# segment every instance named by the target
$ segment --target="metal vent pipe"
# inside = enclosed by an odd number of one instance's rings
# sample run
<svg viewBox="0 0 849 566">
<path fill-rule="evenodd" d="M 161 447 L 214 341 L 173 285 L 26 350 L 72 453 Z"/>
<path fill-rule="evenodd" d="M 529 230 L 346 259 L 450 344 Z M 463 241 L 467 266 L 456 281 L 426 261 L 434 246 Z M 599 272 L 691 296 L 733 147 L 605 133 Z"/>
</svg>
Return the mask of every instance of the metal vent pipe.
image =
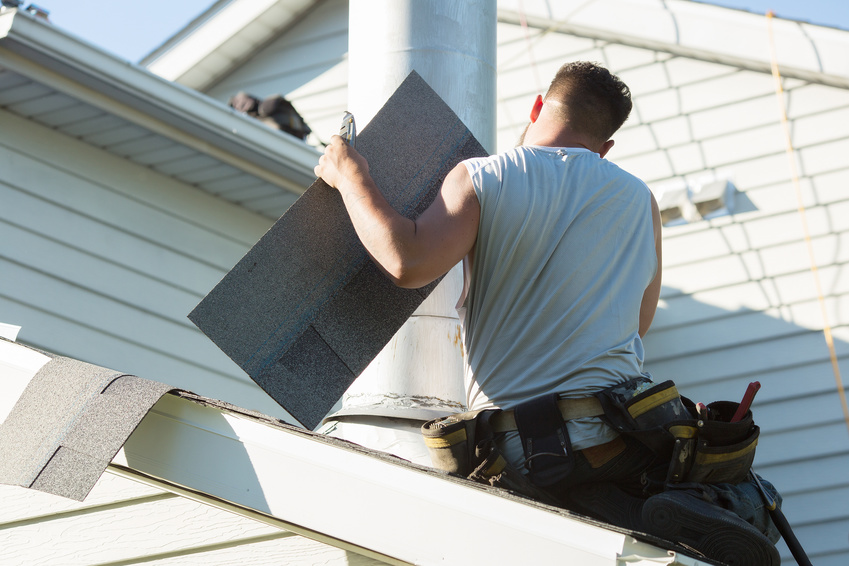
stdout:
<svg viewBox="0 0 849 566">
<path fill-rule="evenodd" d="M 495 130 L 496 0 L 349 0 L 349 110 L 354 113 L 358 128 L 362 129 L 413 69 L 443 98 L 487 150 L 494 151 Z M 429 466 L 430 460 L 418 431 L 423 421 L 465 409 L 465 395 L 462 376 L 462 343 L 459 320 L 455 308 L 463 283 L 461 266 L 456 266 L 343 396 L 342 409 L 329 418 L 321 431 Z"/>
</svg>

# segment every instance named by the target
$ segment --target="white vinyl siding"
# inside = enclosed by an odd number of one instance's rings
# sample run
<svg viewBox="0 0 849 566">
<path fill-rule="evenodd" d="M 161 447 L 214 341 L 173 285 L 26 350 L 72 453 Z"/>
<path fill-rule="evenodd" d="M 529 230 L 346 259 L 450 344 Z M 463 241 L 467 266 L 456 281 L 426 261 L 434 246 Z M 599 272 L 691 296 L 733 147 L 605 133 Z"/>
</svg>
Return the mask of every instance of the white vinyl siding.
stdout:
<svg viewBox="0 0 849 566">
<path fill-rule="evenodd" d="M 163 382 L 284 418 L 285 413 L 186 319 L 189 312 L 264 232 L 271 221 L 189 186 L 0 109 L 0 224 L 2 279 L 0 283 L 0 310 L 4 322 L 23 326 L 19 339 L 50 351 Z"/>
<path fill-rule="evenodd" d="M 113 475 L 107 471 L 84 503 L 16 487 L 0 486 L 0 528 L 4 533 L 0 547 L 0 562 L 6 566 L 30 566 L 38 564 L 53 564 L 65 566 L 114 566 L 136 564 L 149 564 L 165 566 L 228 566 L 234 564 L 265 566 L 272 564 L 306 566 L 336 565 L 343 566 L 371 566 L 381 562 L 313 541 L 283 530 Z"/>
<path fill-rule="evenodd" d="M 653 191 L 669 184 L 728 178 L 737 189 L 734 215 L 663 229 L 664 265 L 661 304 L 646 340 L 646 368 L 657 381 L 674 379 L 682 393 L 696 401 L 739 400 L 752 380 L 762 383 L 753 410 L 762 432 L 754 468 L 783 492 L 785 513 L 814 563 L 837 566 L 849 560 L 846 466 L 849 462 L 849 437 L 822 328 L 824 324 L 811 270 L 772 75 L 660 51 L 529 28 L 527 37 L 518 25 L 499 23 L 498 116 L 498 150 L 512 147 L 525 125 L 535 95 L 544 91 L 556 68 L 570 60 L 602 61 L 631 87 L 635 108 L 623 128 L 613 136 L 616 143 L 606 158 L 644 179 Z M 849 89 L 785 77 L 783 87 L 812 244 L 844 381 L 849 379 L 849 162 Z M 794 563 L 782 541 L 782 564 Z"/>
</svg>

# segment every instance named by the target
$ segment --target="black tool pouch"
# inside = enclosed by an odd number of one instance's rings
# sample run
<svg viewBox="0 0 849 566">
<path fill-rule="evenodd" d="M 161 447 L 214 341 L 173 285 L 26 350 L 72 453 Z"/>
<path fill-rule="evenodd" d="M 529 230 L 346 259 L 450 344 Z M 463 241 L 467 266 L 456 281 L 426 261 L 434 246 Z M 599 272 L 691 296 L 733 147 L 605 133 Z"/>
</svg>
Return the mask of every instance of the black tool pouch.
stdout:
<svg viewBox="0 0 849 566">
<path fill-rule="evenodd" d="M 754 425 L 751 410 L 740 421 L 730 422 L 740 403 L 720 401 L 707 405 L 706 415 L 699 415 L 692 401 L 680 396 L 673 382 L 669 381 L 654 385 L 647 378 L 638 378 L 607 389 L 596 395 L 604 409 L 604 421 L 619 432 L 630 436 L 643 443 L 662 459 L 670 462 L 665 480 L 667 484 L 687 482 L 706 483 L 739 483 L 744 480 L 753 462 L 759 429 Z"/>
<path fill-rule="evenodd" d="M 759 427 L 755 425 L 751 410 L 739 421 L 730 422 L 740 404 L 734 402 L 720 401 L 707 405 L 707 415 L 699 415 L 690 400 L 684 399 L 694 419 L 670 423 L 668 430 L 676 438 L 666 483 L 694 482 L 699 483 L 740 483 L 745 479 L 752 465 L 759 434 Z"/>
<path fill-rule="evenodd" d="M 452 415 L 426 422 L 422 427 L 422 434 L 433 463 L 436 468 L 466 477 L 474 471 L 480 464 L 480 459 L 476 454 L 476 445 L 478 440 L 476 431 L 479 417 L 485 412 L 494 413 L 498 410 L 479 410 Z"/>
<path fill-rule="evenodd" d="M 566 477 L 574 467 L 574 456 L 568 432 L 557 403 L 559 398 L 557 394 L 538 397 L 522 403 L 514 408 L 514 416 L 523 447 L 530 479 L 535 485 L 543 487 L 550 486 Z"/>
<path fill-rule="evenodd" d="M 666 429 L 669 423 L 691 418 L 690 414 L 684 405 L 676 387 L 671 380 L 655 385 L 647 378 L 641 377 L 622 383 L 599 392 L 596 396 L 600 403 L 604 412 L 603 420 L 616 431 L 633 437 L 641 442 L 662 458 L 670 458 L 676 438 Z"/>
</svg>

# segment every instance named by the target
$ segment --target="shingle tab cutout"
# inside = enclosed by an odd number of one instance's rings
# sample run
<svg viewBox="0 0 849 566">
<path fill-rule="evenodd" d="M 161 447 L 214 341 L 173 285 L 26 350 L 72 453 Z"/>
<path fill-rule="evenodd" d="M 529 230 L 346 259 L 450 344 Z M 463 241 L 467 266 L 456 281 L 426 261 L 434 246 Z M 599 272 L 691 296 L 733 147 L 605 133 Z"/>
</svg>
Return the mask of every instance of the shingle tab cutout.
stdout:
<svg viewBox="0 0 849 566">
<path fill-rule="evenodd" d="M 304 193 L 189 315 L 190 319 L 276 401 L 308 428 L 313 429 L 437 284 L 414 290 L 398 289 L 374 266 L 354 231 L 338 193 L 319 179 Z M 446 174 L 463 159 L 488 155 L 464 124 L 415 71 L 409 75 L 357 139 L 357 150 L 368 159 L 372 176 L 394 208 L 409 218 L 415 218 L 432 202 Z"/>
<path fill-rule="evenodd" d="M 115 455 L 156 401 L 173 387 L 72 359 L 46 354 L 52 358 L 34 376 L 0 428 L 0 483 L 30 488 L 82 501 L 91 490 Z"/>
</svg>

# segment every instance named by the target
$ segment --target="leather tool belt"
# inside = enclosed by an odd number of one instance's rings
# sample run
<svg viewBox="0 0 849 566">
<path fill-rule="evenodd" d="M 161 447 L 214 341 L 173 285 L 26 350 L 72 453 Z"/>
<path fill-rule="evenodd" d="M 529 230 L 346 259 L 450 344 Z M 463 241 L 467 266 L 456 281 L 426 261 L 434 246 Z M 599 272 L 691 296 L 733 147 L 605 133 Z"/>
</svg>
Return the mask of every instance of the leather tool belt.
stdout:
<svg viewBox="0 0 849 566">
<path fill-rule="evenodd" d="M 522 474 L 508 465 L 493 441 L 494 434 L 518 430 L 525 453 L 531 486 L 545 487 L 556 482 L 571 471 L 574 456 L 564 421 L 597 416 L 619 433 L 633 437 L 670 463 L 665 482 L 738 483 L 744 480 L 753 461 L 759 433 L 750 410 L 740 421 L 730 422 L 739 403 L 720 401 L 708 404 L 706 414 L 699 414 L 691 400 L 681 396 L 671 380 L 656 385 L 647 378 L 640 377 L 601 391 L 595 397 L 559 400 L 555 394 L 532 399 L 511 410 L 487 409 L 452 415 L 424 423 L 422 433 L 435 467 L 454 474 L 495 485 L 495 478 L 510 476 L 512 483 L 527 483 Z"/>
</svg>

